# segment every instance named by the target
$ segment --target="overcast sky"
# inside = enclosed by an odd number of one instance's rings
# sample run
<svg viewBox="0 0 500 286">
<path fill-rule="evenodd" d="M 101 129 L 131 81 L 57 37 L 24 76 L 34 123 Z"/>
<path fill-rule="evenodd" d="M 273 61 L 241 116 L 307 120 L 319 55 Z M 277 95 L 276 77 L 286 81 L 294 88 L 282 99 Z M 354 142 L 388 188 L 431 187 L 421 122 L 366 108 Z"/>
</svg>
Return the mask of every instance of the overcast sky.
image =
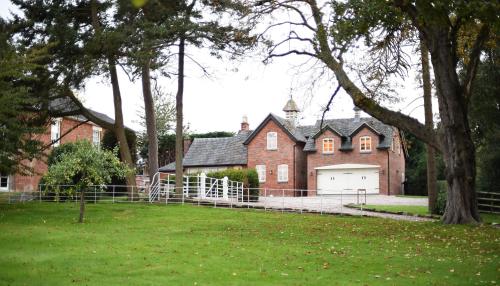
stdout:
<svg viewBox="0 0 500 286">
<path fill-rule="evenodd" d="M 311 89 L 311 75 L 307 73 L 297 76 L 297 68 L 305 59 L 298 56 L 293 56 L 279 59 L 268 65 L 262 64 L 262 56 L 255 55 L 235 61 L 219 60 L 209 56 L 206 52 L 194 50 L 191 46 L 186 51 L 192 55 L 210 71 L 210 77 L 203 76 L 199 68 L 187 59 L 184 101 L 184 121 L 189 124 L 191 131 L 199 132 L 218 131 L 238 131 L 243 115 L 247 115 L 252 130 L 270 113 L 284 116 L 282 109 L 291 94 L 301 109 L 301 124 L 311 124 L 321 117 L 322 111 L 335 87 L 336 81 L 324 82 Z M 107 114 L 114 118 L 112 91 L 108 80 L 96 77 L 88 81 L 85 89 L 77 92 L 87 107 Z M 120 72 L 120 83 L 123 100 L 123 105 L 125 124 L 139 131 L 138 115 L 143 105 L 141 82 L 132 83 L 124 73 Z M 404 96 L 404 100 L 391 108 L 410 114 L 423 122 L 424 115 L 422 104 L 423 100 L 419 99 L 407 106 L 411 102 L 422 94 L 417 87 L 414 77 L 410 74 L 408 78 L 399 82 L 403 87 L 397 91 Z M 327 114 L 327 118 L 344 118 L 353 116 L 353 102 L 342 89 L 334 100 L 330 110 Z M 169 79 L 160 79 L 159 82 L 164 89 L 175 95 L 176 89 L 176 81 Z M 0 16 L 6 18 L 13 8 L 9 0 L 0 0 Z"/>
</svg>

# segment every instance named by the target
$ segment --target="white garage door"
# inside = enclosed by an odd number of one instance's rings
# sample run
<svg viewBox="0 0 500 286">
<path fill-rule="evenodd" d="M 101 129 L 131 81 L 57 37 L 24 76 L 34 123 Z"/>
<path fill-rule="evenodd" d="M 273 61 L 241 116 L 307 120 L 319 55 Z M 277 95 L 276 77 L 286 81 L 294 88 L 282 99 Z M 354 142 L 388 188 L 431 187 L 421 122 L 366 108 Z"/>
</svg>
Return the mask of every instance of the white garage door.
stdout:
<svg viewBox="0 0 500 286">
<path fill-rule="evenodd" d="M 357 189 L 365 189 L 369 193 L 379 194 L 379 167 L 372 165 L 348 164 L 338 165 L 326 166 L 317 168 L 317 183 L 318 195 L 336 194 L 357 193 Z"/>
</svg>

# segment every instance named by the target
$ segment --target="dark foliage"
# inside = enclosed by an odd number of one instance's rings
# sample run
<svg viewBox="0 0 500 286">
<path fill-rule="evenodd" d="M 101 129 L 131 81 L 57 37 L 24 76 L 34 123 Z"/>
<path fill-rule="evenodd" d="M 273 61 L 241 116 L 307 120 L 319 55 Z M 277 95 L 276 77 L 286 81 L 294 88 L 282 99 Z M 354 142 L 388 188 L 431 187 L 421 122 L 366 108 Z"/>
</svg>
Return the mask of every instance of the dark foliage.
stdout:
<svg viewBox="0 0 500 286">
<path fill-rule="evenodd" d="M 406 167 L 407 181 L 405 190 L 405 194 L 410 195 L 427 195 L 427 188 L 426 184 L 427 172 L 426 173 L 427 165 L 426 167 L 427 155 L 424 143 L 411 134 L 407 134 L 406 138 L 408 146 L 408 157 L 406 161 Z M 445 180 L 444 171 L 444 163 L 441 154 L 437 154 L 436 160 L 437 176 L 438 180 Z"/>
</svg>

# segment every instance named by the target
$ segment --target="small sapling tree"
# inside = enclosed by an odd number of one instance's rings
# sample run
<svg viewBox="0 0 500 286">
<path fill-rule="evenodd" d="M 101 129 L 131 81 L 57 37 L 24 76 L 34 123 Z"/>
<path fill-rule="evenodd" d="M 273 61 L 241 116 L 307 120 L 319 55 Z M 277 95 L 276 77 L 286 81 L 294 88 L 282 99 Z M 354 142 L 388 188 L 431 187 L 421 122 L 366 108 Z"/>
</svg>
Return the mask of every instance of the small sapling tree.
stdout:
<svg viewBox="0 0 500 286">
<path fill-rule="evenodd" d="M 60 185 L 71 185 L 72 192 L 80 192 L 80 206 L 79 223 L 83 222 L 85 207 L 85 193 L 91 186 L 107 184 L 111 181 L 112 176 L 125 177 L 130 170 L 124 163 L 120 162 L 116 155 L 109 151 L 97 149 L 89 141 L 84 140 L 68 144 L 74 144 L 73 151 L 60 154 L 57 161 L 49 167 L 48 173 L 43 177 L 46 184 L 52 186 L 57 192 Z"/>
</svg>

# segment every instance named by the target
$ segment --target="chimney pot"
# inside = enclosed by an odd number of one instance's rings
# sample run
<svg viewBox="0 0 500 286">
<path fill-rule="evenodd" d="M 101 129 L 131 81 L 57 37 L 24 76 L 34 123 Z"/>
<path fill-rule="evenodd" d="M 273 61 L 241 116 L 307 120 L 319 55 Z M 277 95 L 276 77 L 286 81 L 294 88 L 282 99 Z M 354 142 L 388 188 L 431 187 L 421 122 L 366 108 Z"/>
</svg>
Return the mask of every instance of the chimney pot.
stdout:
<svg viewBox="0 0 500 286">
<path fill-rule="evenodd" d="M 354 117 L 355 121 L 359 121 L 360 117 L 361 109 L 359 107 L 355 106 L 353 110 L 354 110 Z"/>
<path fill-rule="evenodd" d="M 249 129 L 248 117 L 245 114 L 242 119 L 241 126 L 240 132 L 241 131 L 248 131 Z"/>
</svg>

